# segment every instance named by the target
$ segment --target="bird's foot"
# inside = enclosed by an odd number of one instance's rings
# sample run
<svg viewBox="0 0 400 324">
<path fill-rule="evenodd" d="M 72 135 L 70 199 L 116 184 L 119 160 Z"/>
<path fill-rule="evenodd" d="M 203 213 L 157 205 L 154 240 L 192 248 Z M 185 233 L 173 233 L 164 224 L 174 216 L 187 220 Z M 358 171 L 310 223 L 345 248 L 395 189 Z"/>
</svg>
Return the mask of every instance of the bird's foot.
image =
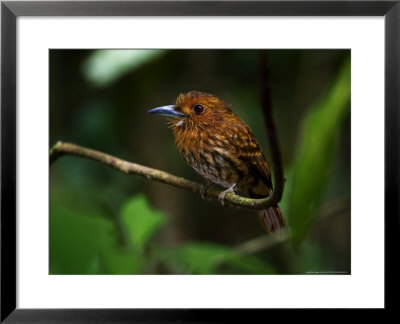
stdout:
<svg viewBox="0 0 400 324">
<path fill-rule="evenodd" d="M 236 187 L 236 183 L 234 184 L 230 187 L 224 191 L 220 193 L 220 194 L 218 198 L 221 202 L 222 205 L 225 205 L 225 197 L 227 193 L 235 193 L 234 190 L 235 185 Z"/>
<path fill-rule="evenodd" d="M 211 182 L 207 182 L 206 184 L 201 186 L 200 191 L 200 192 L 202 199 L 206 200 L 210 200 L 205 195 L 206 190 L 212 186 L 214 184 Z"/>
</svg>

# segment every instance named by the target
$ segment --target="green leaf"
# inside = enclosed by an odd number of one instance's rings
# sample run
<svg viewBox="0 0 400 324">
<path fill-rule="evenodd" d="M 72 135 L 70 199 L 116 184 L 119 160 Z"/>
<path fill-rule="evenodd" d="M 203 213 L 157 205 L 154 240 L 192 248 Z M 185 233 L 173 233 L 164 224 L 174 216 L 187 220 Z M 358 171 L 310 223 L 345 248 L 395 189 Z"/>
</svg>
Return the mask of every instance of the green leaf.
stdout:
<svg viewBox="0 0 400 324">
<path fill-rule="evenodd" d="M 179 248 L 175 249 L 168 249 L 158 250 L 159 258 L 165 262 L 165 264 L 175 272 L 181 273 L 200 274 L 235 273 L 255 273 L 259 274 L 274 273 L 274 269 L 268 264 L 253 257 L 242 255 L 235 250 L 225 246 L 209 243 L 204 243 L 194 242 L 186 244 Z"/>
<path fill-rule="evenodd" d="M 124 204 L 121 214 L 121 219 L 128 231 L 133 246 L 139 250 L 143 250 L 157 230 L 165 223 L 166 219 L 162 212 L 152 209 L 149 205 L 144 195 L 139 195 L 134 197 Z"/>
<path fill-rule="evenodd" d="M 94 274 L 103 273 L 104 269 L 101 267 L 100 258 L 102 247 L 101 239 L 105 236 L 109 236 L 113 229 L 112 224 L 105 220 L 99 217 L 89 217 L 84 213 L 77 213 L 62 207 L 52 205 L 50 209 L 50 274 Z"/>
<path fill-rule="evenodd" d="M 107 249 L 103 251 L 104 262 L 108 273 L 113 274 L 136 274 L 140 273 L 143 269 L 146 261 L 144 257 L 134 252 L 129 253 L 128 251 L 120 251 L 113 249 Z"/>
<path fill-rule="evenodd" d="M 329 91 L 323 98 L 312 107 L 303 122 L 301 140 L 297 156 L 293 169 L 291 173 L 292 177 L 288 183 L 288 191 L 290 196 L 288 205 L 289 213 L 289 221 L 291 229 L 293 243 L 296 245 L 300 244 L 316 216 L 315 211 L 325 190 L 327 181 L 331 174 L 334 162 L 334 157 L 336 152 L 342 124 L 350 110 L 350 95 L 351 91 L 350 84 L 350 56 L 339 72 L 337 77 Z"/>
<path fill-rule="evenodd" d="M 95 50 L 87 60 L 83 66 L 83 72 L 87 79 L 97 86 L 105 86 L 111 83 L 129 71 L 133 71 L 148 62 L 153 60 L 167 52 L 164 50 Z"/>
<path fill-rule="evenodd" d="M 141 273 L 145 266 L 146 260 L 144 256 L 136 250 L 127 248 L 121 244 L 115 218 L 101 212 L 97 204 L 90 203 L 86 200 L 86 204 L 74 203 L 67 198 L 65 202 L 62 198 L 58 203 L 51 204 L 50 213 L 50 274 L 132 274 Z"/>
</svg>

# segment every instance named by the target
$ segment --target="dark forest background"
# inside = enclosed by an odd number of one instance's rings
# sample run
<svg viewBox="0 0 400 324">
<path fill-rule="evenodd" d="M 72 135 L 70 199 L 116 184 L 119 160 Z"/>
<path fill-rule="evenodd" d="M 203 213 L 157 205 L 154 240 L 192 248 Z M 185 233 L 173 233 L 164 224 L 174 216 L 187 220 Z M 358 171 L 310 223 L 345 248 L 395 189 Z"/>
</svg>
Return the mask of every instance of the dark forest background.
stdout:
<svg viewBox="0 0 400 324">
<path fill-rule="evenodd" d="M 254 211 L 223 206 L 217 201 L 207 201 L 192 193 L 132 175 L 127 176 L 101 164 L 82 158 L 65 156 L 50 166 L 50 274 L 265 274 L 350 273 L 350 50 L 268 50 L 273 108 L 287 181 L 281 206 L 291 228 L 291 238 L 284 241 L 277 240 L 264 232 Z M 163 118 L 146 114 L 148 109 L 173 103 L 179 93 L 195 90 L 212 93 L 231 104 L 233 110 L 252 128 L 266 156 L 270 160 L 261 106 L 261 77 L 259 56 L 256 50 L 50 50 L 50 147 L 58 140 L 71 142 L 108 153 L 115 156 L 203 183 L 202 179 L 184 162 L 175 146 L 172 133 Z"/>
</svg>

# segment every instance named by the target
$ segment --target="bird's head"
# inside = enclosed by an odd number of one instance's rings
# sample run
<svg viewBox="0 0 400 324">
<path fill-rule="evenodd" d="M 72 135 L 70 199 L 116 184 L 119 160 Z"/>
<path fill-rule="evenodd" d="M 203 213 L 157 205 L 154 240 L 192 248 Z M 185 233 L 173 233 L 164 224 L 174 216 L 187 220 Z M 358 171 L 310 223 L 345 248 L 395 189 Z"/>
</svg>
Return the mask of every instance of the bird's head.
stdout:
<svg viewBox="0 0 400 324">
<path fill-rule="evenodd" d="M 229 106 L 222 100 L 211 94 L 196 91 L 192 91 L 185 94 L 180 94 L 177 98 L 175 104 L 166 106 L 159 107 L 149 110 L 148 113 L 153 114 L 160 114 L 171 118 L 171 123 L 172 127 L 179 127 L 183 126 L 193 128 L 189 126 L 196 126 L 205 127 L 212 126 L 219 122 L 223 121 L 227 114 L 231 113 Z"/>
</svg>

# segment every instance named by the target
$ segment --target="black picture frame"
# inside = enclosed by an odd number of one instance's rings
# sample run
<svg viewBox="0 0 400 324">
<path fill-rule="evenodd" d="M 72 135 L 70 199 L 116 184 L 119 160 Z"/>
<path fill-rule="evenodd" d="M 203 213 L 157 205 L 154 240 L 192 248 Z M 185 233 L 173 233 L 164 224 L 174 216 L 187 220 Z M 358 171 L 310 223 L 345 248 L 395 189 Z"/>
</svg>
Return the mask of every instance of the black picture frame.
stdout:
<svg viewBox="0 0 400 324">
<path fill-rule="evenodd" d="M 99 1 L 17 1 L 2 1 L 1 6 L 1 322 L 12 323 L 83 323 L 92 322 L 113 323 L 142 322 L 247 322 L 251 318 L 266 318 L 265 310 L 231 310 L 217 309 L 213 310 L 163 309 L 16 309 L 16 302 L 16 147 L 16 19 L 20 16 L 380 16 L 385 18 L 385 309 L 395 308 L 393 295 L 397 278 L 395 267 L 390 265 L 393 258 L 398 258 L 399 210 L 399 165 L 400 147 L 399 143 L 400 111 L 400 0 L 393 1 Z"/>
</svg>

